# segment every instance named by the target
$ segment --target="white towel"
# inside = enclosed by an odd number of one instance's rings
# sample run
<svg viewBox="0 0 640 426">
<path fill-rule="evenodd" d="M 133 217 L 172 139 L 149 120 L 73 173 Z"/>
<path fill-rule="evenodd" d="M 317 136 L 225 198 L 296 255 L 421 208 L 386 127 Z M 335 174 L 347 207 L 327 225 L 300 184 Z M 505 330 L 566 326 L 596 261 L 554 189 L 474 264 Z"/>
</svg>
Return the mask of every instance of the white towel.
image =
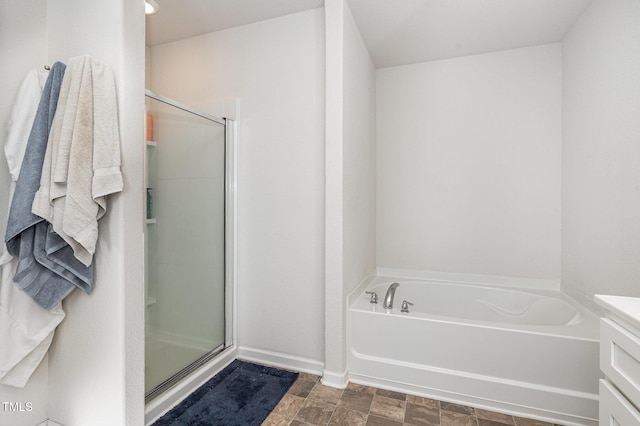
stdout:
<svg viewBox="0 0 640 426">
<path fill-rule="evenodd" d="M 49 157 L 45 157 L 45 163 L 50 160 L 50 169 L 44 170 L 40 188 L 33 203 L 32 212 L 47 219 L 53 225 L 53 229 L 72 247 L 75 257 L 87 266 L 91 264 L 98 236 L 98 220 L 105 214 L 107 207 L 106 196 L 123 190 L 123 181 L 120 169 L 120 144 L 115 81 L 112 70 L 104 64 L 88 56 L 70 59 L 63 81 L 58 106 L 49 141 L 51 152 Z M 44 178 L 45 170 L 49 175 Z"/>
<path fill-rule="evenodd" d="M 0 384 L 23 388 L 46 354 L 53 338 L 55 329 L 66 316 L 60 304 L 48 311 L 39 306 L 13 283 L 13 276 L 18 262 L 7 251 L 3 243 L 3 252 L 0 256 L 0 343 Z"/>
<path fill-rule="evenodd" d="M 4 243 L 0 252 L 0 343 L 0 384 L 18 387 L 24 387 L 32 374 L 45 356 L 53 338 L 55 329 L 66 316 L 60 304 L 48 311 L 37 305 L 32 298 L 20 290 L 13 282 L 17 261 L 8 252 Z M 13 108 L 5 146 L 8 166 L 14 182 L 18 178 L 27 142 L 44 83 L 40 81 L 41 74 L 34 70 L 29 72 L 22 85 Z M 11 202 L 15 186 L 12 181 L 9 196 Z"/>
<path fill-rule="evenodd" d="M 106 196 L 123 190 L 123 180 L 120 169 L 121 164 L 120 149 L 120 143 L 117 100 L 115 82 L 115 78 L 111 69 L 100 61 L 93 61 L 92 66 L 92 75 L 94 94 L 94 128 L 93 167 L 92 195 L 94 200 L 100 207 L 98 214 L 98 218 L 102 217 L 106 211 Z"/>
<path fill-rule="evenodd" d="M 13 181 L 17 181 L 24 154 L 27 141 L 31 130 L 38 106 L 43 88 L 47 78 L 46 72 L 34 69 L 28 72 L 21 85 L 7 125 L 8 129 L 7 139 L 4 148 L 10 174 Z"/>
</svg>

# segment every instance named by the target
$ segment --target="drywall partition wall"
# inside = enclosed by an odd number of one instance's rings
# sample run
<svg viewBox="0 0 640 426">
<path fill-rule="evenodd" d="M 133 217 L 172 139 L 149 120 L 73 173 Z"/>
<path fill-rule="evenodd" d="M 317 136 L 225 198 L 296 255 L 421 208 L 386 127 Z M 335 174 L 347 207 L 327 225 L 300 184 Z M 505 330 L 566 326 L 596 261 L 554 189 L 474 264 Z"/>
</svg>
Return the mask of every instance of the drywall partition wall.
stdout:
<svg viewBox="0 0 640 426">
<path fill-rule="evenodd" d="M 77 0 L 61 0 L 48 3 L 48 20 L 49 60 L 64 60 L 87 53 L 113 67 L 116 80 L 119 114 L 124 192 L 109 197 L 108 213 L 99 223 L 100 233 L 94 262 L 96 266 L 95 288 L 90 296 L 76 291 L 65 300 L 64 306 L 67 316 L 57 331 L 49 356 L 49 418 L 66 426 L 103 425 L 140 425 L 144 423 L 144 376 L 143 223 L 142 202 L 143 198 L 144 100 L 144 15 L 142 2 L 119 0 L 100 3 Z"/>
<path fill-rule="evenodd" d="M 633 0 L 608 1 L 594 0 L 563 41 L 563 149 L 562 172 L 562 284 L 568 292 L 590 299 L 597 293 L 632 296 L 640 296 L 640 178 L 640 48 L 640 2 Z"/>
<path fill-rule="evenodd" d="M 561 54 L 561 47 L 558 43 L 377 70 L 377 263 L 378 267 L 552 279 L 558 280 L 560 273 Z"/>
<path fill-rule="evenodd" d="M 375 239 L 376 221 L 376 110 L 375 98 L 376 78 L 375 67 L 346 2 L 345 3 L 344 36 L 343 94 L 343 187 L 344 267 L 343 274 L 344 296 L 349 295 L 366 276 L 374 271 L 376 266 L 376 243 Z M 342 303 L 347 301 L 345 296 Z"/>
<path fill-rule="evenodd" d="M 344 125 L 344 86 L 343 73 L 344 51 L 344 21 L 347 8 L 344 0 L 327 0 L 325 6 L 325 171 L 324 262 L 324 336 L 325 350 L 324 357 L 323 384 L 335 387 L 342 388 L 346 386 L 346 341 L 344 324 L 345 320 L 344 297 L 344 256 L 343 189 L 344 159 L 343 147 Z"/>
<path fill-rule="evenodd" d="M 323 383 L 330 386 L 346 387 L 346 350 L 345 333 L 346 297 L 375 267 L 375 68 L 346 2 L 342 0 L 325 1 L 326 45 L 326 139 L 325 172 L 326 176 L 325 197 L 325 365 L 323 375 Z"/>
<path fill-rule="evenodd" d="M 4 153 L 4 145 L 6 141 L 7 125 L 20 85 L 26 74 L 31 69 L 38 68 L 42 70 L 47 61 L 46 0 L 9 0 L 0 2 L 0 62 L 2 66 L 2 78 L 0 82 L 0 233 L 3 242 L 6 229 L 9 196 L 10 178 Z M 47 359 L 46 357 L 32 376 L 28 384 L 22 389 L 0 385 L 0 426 L 32 426 L 41 422 L 47 418 Z M 9 343 L 1 341 L 2 345 Z M 14 283 L 1 283 L 5 285 Z"/>
<path fill-rule="evenodd" d="M 242 356 L 270 357 L 285 362 L 299 362 L 302 366 L 320 372 L 323 358 L 324 296 L 323 252 L 324 146 L 324 77 L 323 10 L 317 9 L 152 47 L 151 52 L 151 90 L 195 107 L 210 105 L 217 99 L 239 99 L 238 139 L 238 220 L 237 251 L 238 273 L 238 337 Z"/>
</svg>

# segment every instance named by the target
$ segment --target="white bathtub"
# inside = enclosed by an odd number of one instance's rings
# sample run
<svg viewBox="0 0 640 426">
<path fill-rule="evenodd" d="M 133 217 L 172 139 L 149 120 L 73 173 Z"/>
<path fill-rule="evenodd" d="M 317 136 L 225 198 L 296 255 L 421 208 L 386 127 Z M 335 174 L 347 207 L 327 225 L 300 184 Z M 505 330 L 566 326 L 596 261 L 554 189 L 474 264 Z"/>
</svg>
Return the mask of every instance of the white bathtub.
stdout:
<svg viewBox="0 0 640 426">
<path fill-rule="evenodd" d="M 567 425 L 596 425 L 598 414 L 599 345 L 597 316 L 558 291 L 550 290 L 509 289 L 500 287 L 386 277 L 374 277 L 358 288 L 359 292 L 350 297 L 347 319 L 349 351 L 347 365 L 350 381 L 386 388 Z M 392 282 L 399 282 L 392 311 L 383 309 L 384 293 Z M 370 304 L 370 296 L 362 290 L 375 291 L 379 298 L 379 304 Z M 413 303 L 408 314 L 400 312 L 403 299 Z"/>
</svg>

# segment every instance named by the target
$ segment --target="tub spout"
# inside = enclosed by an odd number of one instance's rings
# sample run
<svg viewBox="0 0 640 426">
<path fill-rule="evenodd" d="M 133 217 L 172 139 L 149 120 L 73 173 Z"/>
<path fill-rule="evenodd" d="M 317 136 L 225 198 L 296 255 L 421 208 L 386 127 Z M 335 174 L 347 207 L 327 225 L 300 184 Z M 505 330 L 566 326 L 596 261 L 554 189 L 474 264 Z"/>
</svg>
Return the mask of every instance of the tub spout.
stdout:
<svg viewBox="0 0 640 426">
<path fill-rule="evenodd" d="M 386 293 L 383 306 L 384 309 L 392 309 L 394 296 L 395 294 L 396 289 L 399 285 L 399 283 L 395 282 L 397 283 L 392 283 L 389 287 Z"/>
</svg>

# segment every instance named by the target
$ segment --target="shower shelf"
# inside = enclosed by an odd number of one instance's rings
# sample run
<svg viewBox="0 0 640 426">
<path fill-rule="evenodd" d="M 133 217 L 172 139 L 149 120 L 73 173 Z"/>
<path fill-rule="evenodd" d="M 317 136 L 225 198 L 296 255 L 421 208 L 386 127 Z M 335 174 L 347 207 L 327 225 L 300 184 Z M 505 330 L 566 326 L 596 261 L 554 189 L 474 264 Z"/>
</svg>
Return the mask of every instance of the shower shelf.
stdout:
<svg viewBox="0 0 640 426">
<path fill-rule="evenodd" d="M 148 307 L 152 305 L 156 304 L 157 301 L 155 297 L 147 297 L 145 301 L 145 306 Z"/>
<path fill-rule="evenodd" d="M 149 224 L 153 224 L 157 223 L 157 219 L 155 218 L 148 218 L 147 220 L 146 218 L 146 223 Z"/>
<path fill-rule="evenodd" d="M 147 146 L 150 147 L 155 147 L 157 146 L 157 142 L 149 140 L 147 140 L 146 143 Z"/>
</svg>

